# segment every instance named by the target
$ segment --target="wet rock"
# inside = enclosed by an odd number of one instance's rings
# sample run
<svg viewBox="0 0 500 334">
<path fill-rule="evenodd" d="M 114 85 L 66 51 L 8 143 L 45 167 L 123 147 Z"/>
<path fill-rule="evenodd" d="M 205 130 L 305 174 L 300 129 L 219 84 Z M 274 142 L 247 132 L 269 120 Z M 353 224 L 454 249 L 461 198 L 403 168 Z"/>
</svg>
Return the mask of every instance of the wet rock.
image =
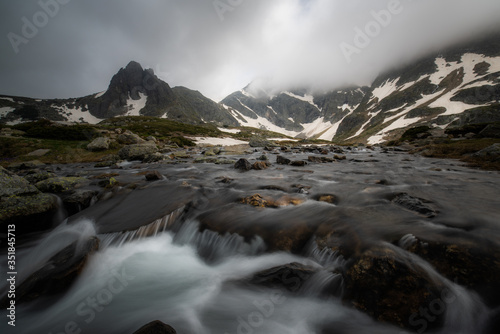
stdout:
<svg viewBox="0 0 500 334">
<path fill-rule="evenodd" d="M 156 143 L 159 141 L 153 136 L 149 136 L 145 139 L 148 141 Z"/>
<path fill-rule="evenodd" d="M 316 201 L 323 202 L 336 205 L 337 203 L 338 205 L 338 197 L 332 194 L 322 194 L 314 196 L 314 198 Z"/>
<path fill-rule="evenodd" d="M 241 158 L 234 164 L 234 168 L 241 171 L 248 171 L 252 169 L 252 165 L 247 159 Z"/>
<path fill-rule="evenodd" d="M 147 155 L 142 161 L 144 163 L 153 163 L 163 161 L 165 158 L 166 157 L 162 154 L 158 152 L 155 152 L 155 153 Z"/>
<path fill-rule="evenodd" d="M 10 172 L 6 170 L 0 166 L 0 197 L 6 197 L 20 195 L 24 195 L 35 194 L 39 191 L 25 179 Z"/>
<path fill-rule="evenodd" d="M 257 161 L 252 165 L 252 169 L 257 170 L 264 170 L 268 168 L 268 164 L 265 162 L 261 161 Z"/>
<path fill-rule="evenodd" d="M 78 277 L 91 255 L 99 249 L 99 238 L 92 237 L 87 240 L 80 243 L 75 242 L 64 248 L 46 262 L 42 267 L 32 274 L 19 285 L 16 290 L 16 303 L 30 302 L 42 296 L 57 294 L 66 291 Z M 5 297 L 0 304 L 5 305 L 6 302 Z"/>
<path fill-rule="evenodd" d="M 181 150 L 183 151 L 176 151 L 171 154 L 171 158 L 174 159 L 186 159 L 190 158 L 190 156 L 187 151 Z"/>
<path fill-rule="evenodd" d="M 103 162 L 99 162 L 94 165 L 94 168 L 101 168 L 110 167 L 114 165 L 116 163 L 112 161 L 101 161 Z"/>
<path fill-rule="evenodd" d="M 297 161 L 292 161 L 291 164 L 292 166 L 301 167 L 308 165 L 306 164 L 308 163 L 302 160 L 295 160 Z"/>
<path fill-rule="evenodd" d="M 125 132 L 121 134 L 117 137 L 117 141 L 121 144 L 128 145 L 145 143 L 146 141 L 136 134 L 135 134 L 128 130 L 125 131 Z"/>
<path fill-rule="evenodd" d="M 297 292 L 303 286 L 305 282 L 315 274 L 318 270 L 317 268 L 299 263 L 294 262 L 289 264 L 282 265 L 268 269 L 255 273 L 252 277 L 248 279 L 248 283 L 252 285 L 264 286 L 270 288 L 286 290 L 292 292 Z"/>
<path fill-rule="evenodd" d="M 109 138 L 105 137 L 100 137 L 95 139 L 92 142 L 87 145 L 87 150 L 94 152 L 109 150 L 111 141 Z"/>
<path fill-rule="evenodd" d="M 388 322 L 404 328 L 415 329 L 415 322 L 411 320 L 418 317 L 422 308 L 429 308 L 430 303 L 437 304 L 445 308 L 446 303 L 440 298 L 445 287 L 439 283 L 412 259 L 405 256 L 389 245 L 381 245 L 372 247 L 353 259 L 352 263 L 344 273 L 345 293 L 343 301 L 370 315 L 379 321 Z M 429 329 L 436 328 L 442 326 L 445 310 L 437 314 L 432 315 L 434 320 L 427 323 Z"/>
<path fill-rule="evenodd" d="M 110 177 L 108 178 L 107 178 L 98 182 L 98 185 L 101 187 L 109 189 L 115 187 L 113 186 L 117 186 L 119 183 L 114 177 Z"/>
<path fill-rule="evenodd" d="M 291 162 L 291 160 L 280 155 L 278 155 L 277 158 L 277 164 L 285 165 L 289 165 Z"/>
<path fill-rule="evenodd" d="M 344 155 L 335 154 L 333 158 L 336 160 L 346 160 L 346 156 Z"/>
<path fill-rule="evenodd" d="M 395 196 L 392 200 L 392 202 L 406 209 L 429 218 L 435 217 L 437 213 L 433 208 L 425 203 L 430 203 L 429 201 L 411 196 L 406 193 L 402 193 Z"/>
<path fill-rule="evenodd" d="M 231 183 L 235 180 L 225 176 L 223 177 L 218 177 L 217 180 L 219 181 L 216 181 L 220 183 L 229 184 Z"/>
<path fill-rule="evenodd" d="M 8 170 L 15 171 L 28 170 L 33 169 L 37 169 L 41 168 L 45 166 L 45 164 L 37 160 L 33 160 L 33 161 L 26 162 L 22 162 L 10 164 L 7 168 Z"/>
<path fill-rule="evenodd" d="M 246 204 L 257 207 L 270 207 L 274 208 L 278 207 L 274 204 L 274 202 L 267 199 L 266 199 L 259 194 L 254 194 L 254 195 L 244 198 L 240 199 L 239 202 L 243 204 Z"/>
<path fill-rule="evenodd" d="M 274 199 L 270 197 L 265 197 L 258 194 L 254 194 L 254 195 L 240 199 L 239 202 L 243 204 L 246 204 L 257 207 L 276 208 L 292 205 L 296 206 L 301 204 L 305 201 L 303 199 L 295 198 L 288 196 L 283 196 L 277 199 Z"/>
<path fill-rule="evenodd" d="M 409 234 L 404 236 L 399 242 L 400 247 L 408 251 L 416 254 L 430 263 L 439 273 L 458 284 L 465 286 L 478 292 L 488 304 L 494 307 L 500 306 L 500 283 L 497 278 L 500 277 L 500 250 L 496 245 L 482 238 L 475 238 L 469 235 L 443 235 L 435 234 L 428 236 L 421 236 Z"/>
<path fill-rule="evenodd" d="M 156 171 L 150 171 L 146 174 L 145 175 L 146 180 L 149 181 L 153 181 L 162 180 L 163 178 L 163 176 L 159 172 L 155 170 Z"/>
<path fill-rule="evenodd" d="M 143 144 L 134 144 L 123 147 L 118 153 L 120 159 L 132 161 L 133 160 L 144 160 L 147 156 L 158 152 L 157 146 L 153 143 L 147 143 Z"/>
<path fill-rule="evenodd" d="M 47 179 L 55 177 L 55 174 L 51 172 L 47 171 L 39 170 L 32 170 L 32 171 L 23 177 L 29 182 L 29 183 L 34 184 Z"/>
<path fill-rule="evenodd" d="M 61 198 L 69 216 L 77 213 L 91 206 L 93 199 L 98 195 L 98 191 L 90 190 L 77 189 L 69 193 L 63 194 Z"/>
<path fill-rule="evenodd" d="M 334 160 L 333 158 L 325 157 L 312 156 L 308 156 L 308 160 L 309 162 L 318 163 L 329 163 L 334 162 Z"/>
<path fill-rule="evenodd" d="M 269 160 L 267 156 L 267 155 L 264 154 L 257 158 L 257 160 L 263 161 L 267 161 Z"/>
<path fill-rule="evenodd" d="M 60 193 L 68 191 L 80 187 L 88 182 L 88 180 L 84 178 L 80 177 L 57 177 L 53 178 L 50 178 L 39 182 L 35 184 L 36 188 L 42 192 L 47 193 Z"/>
<path fill-rule="evenodd" d="M 176 334 L 177 332 L 170 326 L 160 321 L 156 320 L 145 325 L 133 333 L 134 334 Z"/>
</svg>

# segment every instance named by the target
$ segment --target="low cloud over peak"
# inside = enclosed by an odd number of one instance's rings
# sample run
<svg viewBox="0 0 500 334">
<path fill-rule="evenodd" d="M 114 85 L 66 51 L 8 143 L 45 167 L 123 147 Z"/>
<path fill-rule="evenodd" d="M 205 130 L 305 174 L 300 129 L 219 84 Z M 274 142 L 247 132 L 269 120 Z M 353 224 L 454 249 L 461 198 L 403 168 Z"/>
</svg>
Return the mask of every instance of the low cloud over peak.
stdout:
<svg viewBox="0 0 500 334">
<path fill-rule="evenodd" d="M 38 97 L 77 97 L 106 89 L 110 77 L 134 58 L 146 68 L 151 67 L 159 77 L 173 86 L 180 85 L 198 90 L 209 97 L 218 100 L 258 78 L 266 78 L 262 88 L 266 90 L 302 87 L 321 90 L 356 84 L 367 85 L 382 71 L 413 60 L 431 51 L 442 49 L 462 40 L 500 28 L 500 2 L 496 0 L 363 0 L 275 0 L 206 1 L 194 0 L 142 1 L 124 0 L 96 1 L 40 0 L 42 1 L 2 2 L 0 8 L 5 18 L 0 24 L 4 37 L 2 41 L 0 94 L 23 95 Z"/>
</svg>

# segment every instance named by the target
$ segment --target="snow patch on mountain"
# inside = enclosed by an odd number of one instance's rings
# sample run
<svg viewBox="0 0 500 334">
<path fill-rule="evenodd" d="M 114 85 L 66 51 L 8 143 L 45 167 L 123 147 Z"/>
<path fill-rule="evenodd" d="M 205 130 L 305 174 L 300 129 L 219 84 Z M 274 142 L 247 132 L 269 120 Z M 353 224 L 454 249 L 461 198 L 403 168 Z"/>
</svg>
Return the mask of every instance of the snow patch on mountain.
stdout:
<svg viewBox="0 0 500 334">
<path fill-rule="evenodd" d="M 274 124 L 267 119 L 263 117 L 256 115 L 257 119 L 245 116 L 237 111 L 233 109 L 229 110 L 233 116 L 237 119 L 243 119 L 243 123 L 240 122 L 242 126 L 252 127 L 271 131 L 284 134 L 291 137 L 295 137 L 299 135 L 299 132 L 287 130 Z M 243 104 L 241 104 L 251 111 L 253 111 Z"/>
<path fill-rule="evenodd" d="M 53 104 L 51 107 L 59 111 L 59 113 L 67 119 L 67 121 L 72 122 L 81 123 L 96 124 L 102 121 L 103 119 L 98 118 L 92 115 L 88 110 L 84 111 L 81 109 L 87 109 L 87 105 L 85 108 L 80 107 L 74 108 L 76 107 L 68 107 L 67 105 L 59 106 Z"/>
<path fill-rule="evenodd" d="M 4 117 L 11 112 L 15 110 L 15 108 L 9 107 L 3 107 L 1 108 L 0 109 L 0 118 L 3 117 Z"/>
<path fill-rule="evenodd" d="M 128 112 L 124 115 L 129 116 L 140 116 L 140 111 L 146 106 L 147 100 L 147 95 L 140 92 L 138 93 L 140 98 L 137 100 L 133 100 L 129 95 L 129 99 L 127 100 L 127 104 Z"/>
<path fill-rule="evenodd" d="M 286 91 L 286 92 L 283 93 L 285 94 L 296 99 L 306 102 L 310 104 L 316 108 L 320 111 L 321 111 L 321 108 L 314 103 L 314 96 L 306 94 L 303 96 L 297 95 L 291 92 Z"/>
<path fill-rule="evenodd" d="M 12 102 L 16 102 L 12 99 L 14 98 L 6 97 L 0 97 L 0 99 Z"/>
</svg>

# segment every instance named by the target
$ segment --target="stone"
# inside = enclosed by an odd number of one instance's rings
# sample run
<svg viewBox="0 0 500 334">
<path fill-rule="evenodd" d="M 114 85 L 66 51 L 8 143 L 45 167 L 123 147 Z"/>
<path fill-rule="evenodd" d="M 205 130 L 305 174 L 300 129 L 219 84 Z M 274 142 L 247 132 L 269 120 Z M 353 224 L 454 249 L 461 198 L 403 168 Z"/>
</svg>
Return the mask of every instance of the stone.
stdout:
<svg viewBox="0 0 500 334">
<path fill-rule="evenodd" d="M 255 162 L 252 166 L 252 169 L 257 170 L 264 170 L 268 168 L 268 166 L 266 162 L 260 161 Z"/>
<path fill-rule="evenodd" d="M 163 176 L 159 172 L 155 170 L 156 171 L 150 171 L 146 174 L 145 175 L 146 180 L 149 181 L 153 181 L 162 180 L 163 178 Z"/>
<path fill-rule="evenodd" d="M 53 177 L 55 178 L 50 178 L 39 182 L 35 184 L 36 188 L 42 192 L 47 193 L 60 193 L 74 189 L 80 187 L 88 182 L 88 180 L 84 178 L 80 177 Z"/>
<path fill-rule="evenodd" d="M 258 137 L 254 137 L 250 139 L 249 143 L 250 147 L 275 147 L 278 146 L 274 143 L 270 141 L 265 138 Z"/>
<path fill-rule="evenodd" d="M 118 153 L 119 157 L 124 160 L 130 160 L 128 161 L 139 160 L 143 161 L 147 156 L 158 152 L 157 146 L 153 143 L 145 143 L 143 144 L 136 144 L 128 145 L 122 148 Z"/>
<path fill-rule="evenodd" d="M 177 332 L 170 326 L 160 321 L 156 320 L 149 323 L 145 325 L 133 333 L 134 334 L 176 334 Z"/>
<path fill-rule="evenodd" d="M 286 290 L 292 292 L 298 292 L 305 282 L 311 278 L 314 274 L 318 272 L 317 268 L 299 263 L 292 263 L 278 266 L 255 273 L 254 275 L 247 280 L 249 284 L 268 287 L 269 288 Z"/>
<path fill-rule="evenodd" d="M 94 199 L 98 194 L 98 191 L 90 190 L 78 189 L 63 195 L 62 194 L 61 198 L 68 214 L 70 216 L 79 212 L 91 206 Z"/>
<path fill-rule="evenodd" d="M 47 179 L 52 178 L 56 176 L 54 173 L 42 170 L 43 171 L 38 170 L 34 170 L 33 172 L 26 175 L 24 177 L 29 183 L 34 184 Z"/>
<path fill-rule="evenodd" d="M 277 158 L 277 164 L 285 165 L 289 165 L 291 162 L 291 160 L 280 155 L 278 155 Z"/>
<path fill-rule="evenodd" d="M 492 145 L 473 154 L 474 157 L 478 158 L 487 159 L 493 161 L 500 161 L 500 143 L 496 143 Z"/>
<path fill-rule="evenodd" d="M 422 307 L 427 307 L 432 303 L 439 303 L 446 305 L 442 298 L 442 292 L 446 287 L 430 275 L 425 269 L 402 252 L 391 245 L 375 245 L 350 261 L 351 265 L 345 270 L 344 276 L 345 292 L 343 296 L 343 301 L 368 314 L 379 321 L 388 322 L 403 328 L 414 329 L 415 323 L 411 321 L 412 315 L 417 314 Z M 434 321 L 428 323 L 428 329 L 438 328 L 443 324 L 445 312 L 433 315 Z"/>
<path fill-rule="evenodd" d="M 306 164 L 308 163 L 302 160 L 295 160 L 297 161 L 292 161 L 291 164 L 292 166 L 301 167 L 308 165 Z"/>
<path fill-rule="evenodd" d="M 337 203 L 338 205 L 338 200 L 337 196 L 330 194 L 320 194 L 322 195 L 317 195 L 313 198 L 316 200 L 320 202 L 323 202 L 336 205 Z"/>
<path fill-rule="evenodd" d="M 109 150 L 111 141 L 109 138 L 105 137 L 100 137 L 95 139 L 92 142 L 87 145 L 87 150 L 94 152 Z"/>
<path fill-rule="evenodd" d="M 4 168 L 0 166 L 0 197 L 7 197 L 20 195 L 24 195 L 37 194 L 39 191 L 25 179 L 4 169 Z"/>
<path fill-rule="evenodd" d="M 252 165 L 247 159 L 241 158 L 234 164 L 234 168 L 241 171 L 248 171 L 252 169 Z"/>
<path fill-rule="evenodd" d="M 321 163 L 323 162 L 322 157 L 312 156 L 308 156 L 308 161 L 310 162 L 317 163 Z"/>
<path fill-rule="evenodd" d="M 47 154 L 52 150 L 49 149 L 40 149 L 36 150 L 27 154 L 26 155 L 26 156 L 35 157 L 41 157 Z"/>
<path fill-rule="evenodd" d="M 166 158 L 165 157 L 162 153 L 156 152 L 155 153 L 148 155 L 141 161 L 144 163 L 153 163 L 162 161 Z"/>
<path fill-rule="evenodd" d="M 128 130 L 125 131 L 125 132 L 121 134 L 117 137 L 117 141 L 121 144 L 128 145 L 145 143 L 146 141 L 136 134 L 135 134 Z"/>
<path fill-rule="evenodd" d="M 333 158 L 337 160 L 346 160 L 346 156 L 345 155 L 335 154 Z"/>
<path fill-rule="evenodd" d="M 414 197 L 406 193 L 401 193 L 393 197 L 392 202 L 406 209 L 429 218 L 435 217 L 437 213 L 434 209 L 425 203 L 431 203 L 423 199 Z"/>
<path fill-rule="evenodd" d="M 490 124 L 484 128 L 481 132 L 479 132 L 478 136 L 484 138 L 500 138 L 500 123 L 493 123 L 495 124 Z"/>
</svg>

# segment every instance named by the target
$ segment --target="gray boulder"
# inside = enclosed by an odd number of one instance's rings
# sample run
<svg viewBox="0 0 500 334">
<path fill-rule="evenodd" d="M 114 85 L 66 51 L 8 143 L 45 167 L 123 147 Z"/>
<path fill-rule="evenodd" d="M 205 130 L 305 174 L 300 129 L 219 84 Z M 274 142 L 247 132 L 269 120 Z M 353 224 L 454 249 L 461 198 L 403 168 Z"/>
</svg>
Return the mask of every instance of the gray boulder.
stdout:
<svg viewBox="0 0 500 334">
<path fill-rule="evenodd" d="M 20 234 L 43 230 L 50 227 L 52 221 L 52 217 L 57 207 L 57 201 L 54 196 L 40 193 L 38 189 L 30 184 L 27 180 L 8 171 L 0 166 L 0 228 L 5 231 L 8 224 L 16 224 L 16 233 Z"/>
<path fill-rule="evenodd" d="M 136 144 L 128 145 L 122 148 L 118 153 L 121 159 L 126 160 L 144 160 L 148 156 L 159 151 L 157 147 L 154 143 L 148 142 L 150 143 Z"/>
<path fill-rule="evenodd" d="M 145 143 L 146 141 L 136 134 L 135 134 L 128 130 L 125 131 L 125 132 L 121 134 L 117 137 L 117 141 L 121 144 L 129 145 Z"/>
<path fill-rule="evenodd" d="M 87 150 L 94 152 L 100 151 L 104 151 L 109 149 L 110 145 L 110 139 L 106 137 L 101 137 L 94 139 L 91 143 L 87 145 Z"/>
<path fill-rule="evenodd" d="M 39 182 L 35 184 L 36 188 L 42 192 L 47 193 L 60 193 L 72 190 L 76 188 L 80 187 L 88 182 L 88 180 L 84 178 L 80 177 L 56 177 L 54 178 L 50 178 Z"/>
<path fill-rule="evenodd" d="M 500 143 L 496 143 L 480 151 L 473 154 L 474 157 L 486 159 L 494 161 L 500 161 Z"/>
</svg>

